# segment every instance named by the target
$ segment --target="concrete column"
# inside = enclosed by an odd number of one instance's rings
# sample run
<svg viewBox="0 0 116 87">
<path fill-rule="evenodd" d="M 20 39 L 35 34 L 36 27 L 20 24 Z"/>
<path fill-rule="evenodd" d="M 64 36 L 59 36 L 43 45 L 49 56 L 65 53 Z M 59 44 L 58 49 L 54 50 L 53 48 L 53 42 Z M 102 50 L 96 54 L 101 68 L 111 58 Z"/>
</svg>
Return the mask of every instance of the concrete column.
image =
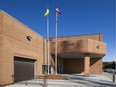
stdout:
<svg viewBox="0 0 116 87">
<path fill-rule="evenodd" d="M 90 57 L 89 56 L 85 56 L 84 59 L 84 72 L 85 76 L 89 76 L 90 72 Z"/>
</svg>

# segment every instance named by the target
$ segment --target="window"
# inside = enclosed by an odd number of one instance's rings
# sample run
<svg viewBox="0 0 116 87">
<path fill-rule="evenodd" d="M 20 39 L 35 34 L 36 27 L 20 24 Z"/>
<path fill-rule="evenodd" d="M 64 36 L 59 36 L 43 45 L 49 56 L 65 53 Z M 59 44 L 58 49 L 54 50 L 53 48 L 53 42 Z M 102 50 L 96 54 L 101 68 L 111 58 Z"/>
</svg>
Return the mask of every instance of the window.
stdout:
<svg viewBox="0 0 116 87">
<path fill-rule="evenodd" d="M 99 49 L 99 46 L 96 46 L 97 49 Z"/>
<path fill-rule="evenodd" d="M 48 65 L 42 65 L 42 73 L 44 74 L 48 73 Z M 51 65 L 49 65 L 49 74 L 51 74 Z"/>
</svg>

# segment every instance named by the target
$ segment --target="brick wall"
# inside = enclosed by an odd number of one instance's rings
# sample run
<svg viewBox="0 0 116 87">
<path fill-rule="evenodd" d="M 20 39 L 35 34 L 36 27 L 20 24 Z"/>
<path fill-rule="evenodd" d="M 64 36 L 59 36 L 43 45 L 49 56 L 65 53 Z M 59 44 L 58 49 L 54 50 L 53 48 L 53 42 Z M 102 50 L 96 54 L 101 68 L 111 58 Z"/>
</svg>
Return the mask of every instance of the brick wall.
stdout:
<svg viewBox="0 0 116 87">
<path fill-rule="evenodd" d="M 2 38 L 0 33 L 0 77 L 2 77 L 2 69 L 1 71 L 2 67 Z M 2 78 L 0 78 L 0 83 L 2 80 Z"/>
<path fill-rule="evenodd" d="M 63 41 L 67 40 L 68 37 L 68 40 L 73 40 L 77 39 L 75 40 L 86 39 L 91 39 L 99 41 L 103 41 L 103 34 L 92 34 L 94 35 L 89 35 L 77 36 L 68 36 L 62 37 L 58 37 L 58 41 Z M 55 40 L 55 38 L 52 38 L 49 40 L 54 42 Z"/>
<path fill-rule="evenodd" d="M 45 56 L 44 55 L 44 50 L 43 50 L 45 45 L 44 41 L 46 40 L 44 38 L 33 31 L 28 27 L 24 25 L 18 21 L 7 14 L 3 12 L 0 11 L 0 26 L 1 24 L 0 29 L 0 46 L 3 46 L 1 47 L 0 48 L 0 56 L 2 55 L 2 57 L 0 57 L 0 65 L 1 63 L 0 68 L 0 85 L 3 84 L 9 84 L 13 82 L 13 78 L 12 75 L 14 75 L 14 56 L 23 57 L 31 59 L 35 59 L 37 60 L 36 63 L 36 75 L 41 75 L 42 73 L 42 69 L 43 61 Z M 30 42 L 27 38 L 27 36 L 31 36 L 32 38 Z M 1 49 L 2 47 L 2 51 L 1 53 Z"/>
<path fill-rule="evenodd" d="M 93 73 L 96 74 L 94 73 L 98 74 L 102 74 L 102 58 L 91 58 L 90 61 L 90 73 Z"/>
</svg>

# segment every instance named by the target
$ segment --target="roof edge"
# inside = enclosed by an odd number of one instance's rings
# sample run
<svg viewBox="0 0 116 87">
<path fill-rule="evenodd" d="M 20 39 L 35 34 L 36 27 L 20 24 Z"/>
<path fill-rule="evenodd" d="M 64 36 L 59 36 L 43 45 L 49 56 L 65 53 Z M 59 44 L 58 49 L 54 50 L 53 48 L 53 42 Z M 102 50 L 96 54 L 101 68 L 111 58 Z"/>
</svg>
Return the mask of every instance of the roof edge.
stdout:
<svg viewBox="0 0 116 87">
<path fill-rule="evenodd" d="M 70 37 L 83 36 L 96 35 L 104 35 L 102 34 L 85 34 L 81 35 L 77 35 L 67 36 L 62 36 L 56 38 L 61 38 Z M 49 38 L 52 39 L 56 37 L 54 37 Z"/>
</svg>

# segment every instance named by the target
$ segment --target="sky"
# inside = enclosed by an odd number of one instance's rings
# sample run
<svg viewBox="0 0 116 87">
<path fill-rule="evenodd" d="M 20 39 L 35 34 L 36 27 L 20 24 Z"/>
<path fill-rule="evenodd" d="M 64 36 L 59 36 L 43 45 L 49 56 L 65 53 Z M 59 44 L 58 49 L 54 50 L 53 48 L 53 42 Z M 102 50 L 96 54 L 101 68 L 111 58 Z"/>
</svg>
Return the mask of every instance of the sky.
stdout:
<svg viewBox="0 0 116 87">
<path fill-rule="evenodd" d="M 44 37 L 46 37 L 46 19 L 44 16 L 47 6 L 49 6 L 50 12 L 49 16 L 50 26 L 50 37 L 55 37 L 55 9 L 57 4 L 61 12 L 61 15 L 58 16 L 58 36 L 73 36 L 77 35 L 96 34 L 103 34 L 104 36 L 104 41 L 107 45 L 107 50 L 106 55 L 103 59 L 103 61 L 111 61 L 116 60 L 115 50 L 116 48 L 115 43 L 115 32 L 116 34 L 115 27 L 115 13 L 116 9 L 115 8 L 116 2 L 115 2 L 116 0 L 0 0 L 0 10 L 2 10 L 6 12 L 12 16 L 38 33 Z"/>
</svg>

